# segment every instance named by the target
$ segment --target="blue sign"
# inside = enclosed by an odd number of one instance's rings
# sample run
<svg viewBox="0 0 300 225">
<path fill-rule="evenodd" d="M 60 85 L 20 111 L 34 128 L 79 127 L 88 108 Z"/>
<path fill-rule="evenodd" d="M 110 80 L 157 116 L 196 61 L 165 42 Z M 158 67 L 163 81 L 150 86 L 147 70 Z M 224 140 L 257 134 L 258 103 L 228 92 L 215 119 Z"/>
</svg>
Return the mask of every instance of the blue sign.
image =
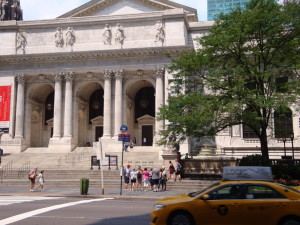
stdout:
<svg viewBox="0 0 300 225">
<path fill-rule="evenodd" d="M 118 141 L 130 142 L 130 135 L 128 134 L 118 134 Z"/>
<path fill-rule="evenodd" d="M 129 129 L 128 128 L 126 125 L 122 125 L 120 128 L 120 130 L 123 132 L 125 132 Z"/>
</svg>

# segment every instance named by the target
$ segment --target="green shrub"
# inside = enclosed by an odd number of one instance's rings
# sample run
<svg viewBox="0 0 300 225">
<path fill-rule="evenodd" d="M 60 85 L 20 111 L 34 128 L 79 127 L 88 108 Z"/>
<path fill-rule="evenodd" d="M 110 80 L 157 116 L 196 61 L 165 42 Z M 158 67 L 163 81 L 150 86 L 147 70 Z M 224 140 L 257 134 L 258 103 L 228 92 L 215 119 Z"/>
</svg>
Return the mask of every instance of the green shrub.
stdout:
<svg viewBox="0 0 300 225">
<path fill-rule="evenodd" d="M 256 154 L 254 155 L 249 155 L 242 158 L 239 162 L 239 166 L 271 166 L 271 162 L 262 157 L 262 155 Z"/>
</svg>

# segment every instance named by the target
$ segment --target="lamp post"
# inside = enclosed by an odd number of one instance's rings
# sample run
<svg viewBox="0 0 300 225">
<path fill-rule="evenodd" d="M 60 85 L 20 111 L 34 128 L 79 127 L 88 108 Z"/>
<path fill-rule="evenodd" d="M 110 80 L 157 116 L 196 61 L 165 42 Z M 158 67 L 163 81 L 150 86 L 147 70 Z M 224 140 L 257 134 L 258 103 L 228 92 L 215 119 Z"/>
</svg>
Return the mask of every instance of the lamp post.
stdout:
<svg viewBox="0 0 300 225">
<path fill-rule="evenodd" d="M 294 139 L 294 133 L 292 132 L 290 136 L 292 145 L 292 157 L 294 161 L 294 147 L 293 143 Z"/>
<path fill-rule="evenodd" d="M 282 138 L 284 145 L 284 155 L 286 158 L 286 142 L 287 140 L 285 135 L 283 139 Z"/>
</svg>

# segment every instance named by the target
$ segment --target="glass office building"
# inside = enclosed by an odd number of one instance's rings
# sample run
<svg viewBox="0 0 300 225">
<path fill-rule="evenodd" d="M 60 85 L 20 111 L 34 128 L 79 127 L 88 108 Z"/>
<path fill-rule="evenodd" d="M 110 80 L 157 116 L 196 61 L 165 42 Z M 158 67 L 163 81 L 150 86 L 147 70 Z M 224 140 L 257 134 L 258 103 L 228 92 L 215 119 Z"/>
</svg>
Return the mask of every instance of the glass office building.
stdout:
<svg viewBox="0 0 300 225">
<path fill-rule="evenodd" d="M 214 20 L 217 18 L 218 14 L 222 13 L 222 12 L 226 14 L 232 11 L 232 9 L 236 8 L 238 6 L 245 7 L 246 3 L 250 1 L 251 0 L 207 0 L 207 8 L 208 6 L 207 15 L 208 20 Z"/>
</svg>

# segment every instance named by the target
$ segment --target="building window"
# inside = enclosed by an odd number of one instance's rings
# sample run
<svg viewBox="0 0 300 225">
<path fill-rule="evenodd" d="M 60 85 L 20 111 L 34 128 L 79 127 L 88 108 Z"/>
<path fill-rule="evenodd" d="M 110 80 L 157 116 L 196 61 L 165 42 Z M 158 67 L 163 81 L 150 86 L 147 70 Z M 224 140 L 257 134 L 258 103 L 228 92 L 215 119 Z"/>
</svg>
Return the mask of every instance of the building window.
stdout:
<svg viewBox="0 0 300 225">
<path fill-rule="evenodd" d="M 243 138 L 246 139 L 254 138 L 258 138 L 258 137 L 255 132 L 254 132 L 252 128 L 251 128 L 245 124 L 243 124 Z"/>
<path fill-rule="evenodd" d="M 283 109 L 276 110 L 274 113 L 274 124 L 275 134 L 275 138 L 286 138 L 290 137 L 293 132 L 293 122 L 292 111 L 288 108 L 281 108 Z"/>
</svg>

